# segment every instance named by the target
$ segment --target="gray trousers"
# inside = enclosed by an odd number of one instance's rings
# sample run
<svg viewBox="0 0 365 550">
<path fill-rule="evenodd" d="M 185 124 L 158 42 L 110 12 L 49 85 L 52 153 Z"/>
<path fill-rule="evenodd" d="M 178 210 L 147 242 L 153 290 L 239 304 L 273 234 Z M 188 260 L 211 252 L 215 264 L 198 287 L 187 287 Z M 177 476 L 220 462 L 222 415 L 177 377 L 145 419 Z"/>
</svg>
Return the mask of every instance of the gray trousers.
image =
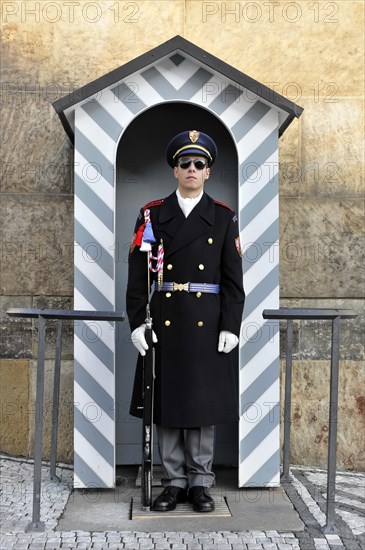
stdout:
<svg viewBox="0 0 365 550">
<path fill-rule="evenodd" d="M 158 444 L 164 475 L 161 481 L 164 487 L 171 485 L 183 488 L 198 486 L 210 487 L 214 484 L 215 476 L 211 469 L 213 460 L 215 437 L 215 426 L 211 426 L 187 429 L 179 428 L 166 428 L 156 425 L 158 440 Z"/>
</svg>

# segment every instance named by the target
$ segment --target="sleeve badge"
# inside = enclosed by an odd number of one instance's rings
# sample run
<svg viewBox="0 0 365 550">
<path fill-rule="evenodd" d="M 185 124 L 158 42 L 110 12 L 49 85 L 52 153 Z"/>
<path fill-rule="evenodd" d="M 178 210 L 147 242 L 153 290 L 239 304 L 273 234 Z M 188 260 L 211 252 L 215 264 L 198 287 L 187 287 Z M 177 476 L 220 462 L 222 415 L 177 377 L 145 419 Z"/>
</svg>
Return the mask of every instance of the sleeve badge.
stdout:
<svg viewBox="0 0 365 550">
<path fill-rule="evenodd" d="M 243 257 L 243 254 L 241 246 L 240 238 L 239 236 L 235 238 L 235 243 L 236 249 L 240 257 Z"/>
<path fill-rule="evenodd" d="M 136 233 L 133 233 L 132 240 L 130 246 L 130 253 L 132 253 L 134 249 L 136 244 L 135 243 Z"/>
</svg>

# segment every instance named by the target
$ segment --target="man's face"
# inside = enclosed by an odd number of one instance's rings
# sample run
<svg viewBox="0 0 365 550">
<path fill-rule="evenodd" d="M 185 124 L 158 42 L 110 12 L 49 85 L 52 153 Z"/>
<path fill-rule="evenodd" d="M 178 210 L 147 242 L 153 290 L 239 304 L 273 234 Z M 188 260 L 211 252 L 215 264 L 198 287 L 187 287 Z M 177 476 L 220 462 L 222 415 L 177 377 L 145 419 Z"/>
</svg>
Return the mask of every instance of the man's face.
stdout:
<svg viewBox="0 0 365 550">
<path fill-rule="evenodd" d="M 177 177 L 179 189 L 182 195 L 188 197 L 193 197 L 198 196 L 203 189 L 205 180 L 208 179 L 210 172 L 210 168 L 207 167 L 207 160 L 204 156 L 187 155 L 179 157 L 177 165 L 174 169 L 174 176 Z M 205 164 L 204 169 L 199 169 L 200 165 L 198 161 Z M 191 161 L 185 169 L 184 164 L 187 165 L 189 160 Z M 197 166 L 194 163 L 196 162 Z"/>
</svg>

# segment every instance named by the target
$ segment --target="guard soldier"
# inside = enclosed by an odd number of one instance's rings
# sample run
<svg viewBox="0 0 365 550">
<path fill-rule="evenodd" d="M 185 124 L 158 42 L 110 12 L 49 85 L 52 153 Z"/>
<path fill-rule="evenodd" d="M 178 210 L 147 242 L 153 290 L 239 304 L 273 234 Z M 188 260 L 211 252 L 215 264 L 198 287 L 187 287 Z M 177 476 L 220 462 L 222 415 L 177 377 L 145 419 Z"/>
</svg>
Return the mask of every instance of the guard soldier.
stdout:
<svg viewBox="0 0 365 550">
<path fill-rule="evenodd" d="M 127 309 L 132 335 L 132 341 L 139 351 L 131 408 L 131 415 L 141 417 L 142 397 L 142 357 L 148 348 L 144 336 L 144 320 L 148 297 L 146 251 L 149 256 L 152 288 L 151 310 L 154 332 L 156 370 L 154 404 L 154 421 L 157 427 L 158 442 L 164 475 L 162 482 L 164 490 L 153 503 L 153 509 L 159 511 L 173 510 L 177 504 L 189 500 L 197 512 L 211 512 L 215 504 L 208 491 L 216 479 L 212 470 L 215 425 L 238 420 L 238 397 L 231 351 L 238 345 L 244 300 L 241 249 L 237 216 L 229 207 L 211 198 L 203 189 L 217 155 L 217 146 L 207 134 L 195 130 L 181 132 L 171 140 L 167 148 L 167 160 L 178 183 L 176 191 L 166 198 L 151 202 L 142 208 L 138 217 L 129 256 L 129 270 L 127 292 Z"/>
</svg>

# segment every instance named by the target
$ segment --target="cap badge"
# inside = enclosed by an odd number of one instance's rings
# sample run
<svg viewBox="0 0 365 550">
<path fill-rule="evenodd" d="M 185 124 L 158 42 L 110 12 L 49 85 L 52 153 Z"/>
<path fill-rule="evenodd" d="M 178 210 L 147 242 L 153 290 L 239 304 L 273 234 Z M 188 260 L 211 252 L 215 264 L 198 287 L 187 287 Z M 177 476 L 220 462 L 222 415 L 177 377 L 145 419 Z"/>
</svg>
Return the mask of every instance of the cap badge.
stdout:
<svg viewBox="0 0 365 550">
<path fill-rule="evenodd" d="M 200 133 L 198 131 L 194 130 L 193 131 L 189 131 L 189 138 L 192 143 L 195 143 L 199 138 Z"/>
</svg>

